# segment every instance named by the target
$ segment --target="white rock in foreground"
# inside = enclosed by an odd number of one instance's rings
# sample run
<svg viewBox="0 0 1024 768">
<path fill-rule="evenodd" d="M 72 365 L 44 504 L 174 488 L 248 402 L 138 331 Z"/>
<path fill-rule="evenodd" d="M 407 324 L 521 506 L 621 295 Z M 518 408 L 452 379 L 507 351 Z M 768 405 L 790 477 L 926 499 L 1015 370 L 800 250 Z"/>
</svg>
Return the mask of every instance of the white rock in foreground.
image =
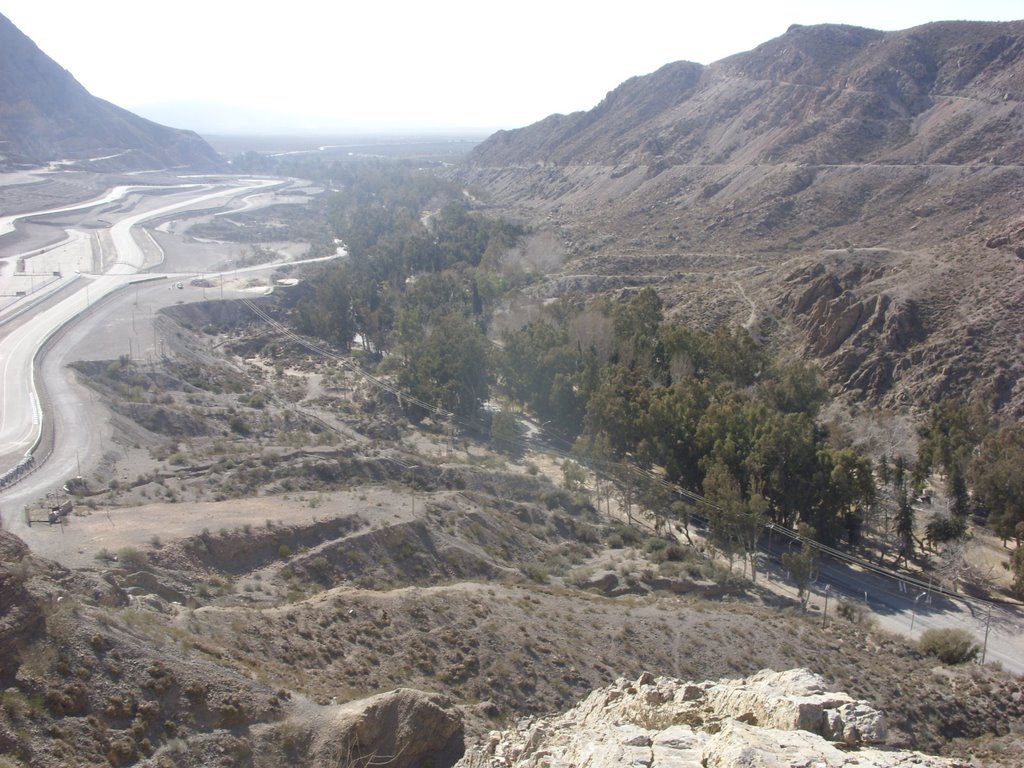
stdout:
<svg viewBox="0 0 1024 768">
<path fill-rule="evenodd" d="M 636 681 L 618 680 L 611 686 L 595 691 L 573 709 L 559 716 L 542 718 L 509 731 L 493 733 L 483 753 L 467 753 L 459 765 L 501 768 L 611 768 L 615 766 L 643 766 L 647 768 L 910 768 L 950 768 L 963 763 L 918 753 L 863 747 L 867 743 L 881 743 L 885 738 L 884 717 L 874 708 L 843 693 L 827 692 L 823 679 L 803 668 L 779 673 L 766 670 L 746 679 L 691 683 L 644 674 Z"/>
</svg>

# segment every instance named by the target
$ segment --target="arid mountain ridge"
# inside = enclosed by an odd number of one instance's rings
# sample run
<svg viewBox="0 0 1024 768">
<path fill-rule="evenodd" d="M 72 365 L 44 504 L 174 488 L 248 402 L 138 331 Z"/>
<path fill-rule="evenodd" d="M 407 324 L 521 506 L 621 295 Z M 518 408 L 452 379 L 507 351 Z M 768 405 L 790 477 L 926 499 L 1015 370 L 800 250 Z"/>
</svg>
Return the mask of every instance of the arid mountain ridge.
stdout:
<svg viewBox="0 0 1024 768">
<path fill-rule="evenodd" d="M 90 94 L 74 77 L 45 54 L 6 18 L 0 14 L 0 171 L 64 160 L 69 167 L 99 172 L 180 168 L 198 171 L 222 171 L 227 167 L 216 151 L 194 132 L 169 128 L 147 120 Z"/>
<path fill-rule="evenodd" d="M 566 246 L 567 262 L 537 290 L 544 297 L 575 291 L 617 292 L 654 284 L 675 316 L 696 324 L 744 323 L 762 337 L 821 362 L 834 385 L 849 398 L 891 406 L 924 405 L 937 398 L 958 394 L 981 397 L 995 410 L 1019 418 L 1024 412 L 1024 347 L 1024 184 L 1024 23 L 941 22 L 896 33 L 838 25 L 798 26 L 752 50 L 706 66 L 681 61 L 624 82 L 591 111 L 553 116 L 521 130 L 499 132 L 475 149 L 461 173 L 498 208 L 557 230 Z"/>
</svg>

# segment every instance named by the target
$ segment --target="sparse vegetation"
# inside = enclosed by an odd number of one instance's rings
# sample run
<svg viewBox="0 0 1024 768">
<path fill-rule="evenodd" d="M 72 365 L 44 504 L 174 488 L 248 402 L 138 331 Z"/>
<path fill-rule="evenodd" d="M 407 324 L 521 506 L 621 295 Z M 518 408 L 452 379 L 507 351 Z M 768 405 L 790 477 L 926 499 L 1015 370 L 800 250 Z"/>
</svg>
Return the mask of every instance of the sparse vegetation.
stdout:
<svg viewBox="0 0 1024 768">
<path fill-rule="evenodd" d="M 128 566 L 141 567 L 147 564 L 148 558 L 145 553 L 134 547 L 127 546 L 118 549 L 116 559 L 121 563 Z"/>
<path fill-rule="evenodd" d="M 955 665 L 973 661 L 981 651 L 981 647 L 970 633 L 965 630 L 957 628 L 943 628 L 941 629 L 929 629 L 923 632 L 918 642 L 919 647 L 923 653 L 936 657 L 945 664 Z"/>
</svg>

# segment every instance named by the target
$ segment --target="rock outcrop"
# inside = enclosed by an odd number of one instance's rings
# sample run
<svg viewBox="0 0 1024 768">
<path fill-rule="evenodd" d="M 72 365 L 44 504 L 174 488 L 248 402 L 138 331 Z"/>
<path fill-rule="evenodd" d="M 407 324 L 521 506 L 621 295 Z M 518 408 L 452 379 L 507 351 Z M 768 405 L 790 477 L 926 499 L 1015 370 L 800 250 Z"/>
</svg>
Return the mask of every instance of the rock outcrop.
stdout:
<svg viewBox="0 0 1024 768">
<path fill-rule="evenodd" d="M 387 765 L 396 768 L 426 764 L 451 764 L 461 748 L 462 718 L 445 696 L 409 689 L 397 689 L 382 694 L 344 704 L 319 707 L 310 703 L 296 703 L 290 719 L 262 731 L 258 752 L 262 756 L 254 764 L 258 766 L 276 766 L 300 760 L 302 764 L 316 766 L 341 765 Z M 446 761 L 445 754 L 453 750 L 456 754 Z"/>
<path fill-rule="evenodd" d="M 693 683 L 645 674 L 635 681 L 621 680 L 596 692 L 564 715 L 534 720 L 506 732 L 495 732 L 481 754 L 470 751 L 459 764 L 465 766 L 486 764 L 504 768 L 539 768 L 543 766 L 587 766 L 593 768 L 640 764 L 652 768 L 745 768 L 749 766 L 844 768 L 848 766 L 948 768 L 959 764 L 949 759 L 863 746 L 882 743 L 886 736 L 885 718 L 874 708 L 843 693 L 829 692 L 821 678 L 803 668 L 782 672 L 764 671 L 746 679 Z"/>
<path fill-rule="evenodd" d="M 896 296 L 889 269 L 880 264 L 872 266 L 869 258 L 861 257 L 867 264 L 859 263 L 851 256 L 826 266 L 821 261 L 788 277 L 785 291 L 779 299 L 779 309 L 803 331 L 806 355 L 820 360 L 824 369 L 847 391 L 857 391 L 869 399 L 879 399 L 893 386 L 893 359 L 902 355 L 927 337 L 917 300 Z"/>
</svg>

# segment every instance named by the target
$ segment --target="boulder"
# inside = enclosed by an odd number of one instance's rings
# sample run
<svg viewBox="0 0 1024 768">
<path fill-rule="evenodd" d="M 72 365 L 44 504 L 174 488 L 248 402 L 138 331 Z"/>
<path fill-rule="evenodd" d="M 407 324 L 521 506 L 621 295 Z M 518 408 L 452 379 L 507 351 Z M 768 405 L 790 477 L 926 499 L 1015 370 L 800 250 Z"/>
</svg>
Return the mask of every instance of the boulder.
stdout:
<svg viewBox="0 0 1024 768">
<path fill-rule="evenodd" d="M 283 760 L 301 760 L 301 764 L 313 766 L 355 765 L 387 765 L 391 768 L 408 768 L 416 765 L 454 762 L 454 758 L 440 759 L 450 750 L 461 746 L 462 719 L 449 700 L 441 695 L 403 688 L 339 705 L 319 706 L 295 696 L 289 718 L 261 732 L 259 753 L 266 759 L 256 761 L 255 766 L 281 765 Z"/>
<path fill-rule="evenodd" d="M 855 746 L 861 742 L 861 734 L 875 743 L 885 741 L 886 730 L 883 715 L 865 702 L 856 702 L 847 694 L 827 691 L 821 678 L 804 668 L 778 673 L 765 670 L 747 679 L 722 681 L 710 687 L 706 693 L 706 705 L 718 718 L 732 718 L 765 728 L 807 731 Z"/>
</svg>

